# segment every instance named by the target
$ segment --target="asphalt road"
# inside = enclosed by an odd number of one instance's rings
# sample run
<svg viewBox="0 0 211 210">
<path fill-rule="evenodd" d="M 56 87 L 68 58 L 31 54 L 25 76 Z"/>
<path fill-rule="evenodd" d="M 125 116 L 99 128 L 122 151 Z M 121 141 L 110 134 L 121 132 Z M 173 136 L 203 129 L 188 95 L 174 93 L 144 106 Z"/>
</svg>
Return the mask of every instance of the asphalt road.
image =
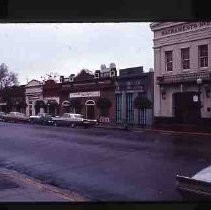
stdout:
<svg viewBox="0 0 211 210">
<path fill-rule="evenodd" d="M 52 184 L 72 191 L 78 193 L 92 201 L 179 201 L 182 199 L 180 195 L 176 190 L 176 182 L 175 178 L 176 174 L 191 176 L 211 163 L 210 146 L 211 148 L 211 137 L 207 136 L 174 135 L 149 132 L 137 132 L 114 130 L 109 130 L 98 128 L 73 128 L 42 126 L 37 125 L 5 123 L 0 122 L 0 166 L 20 172 L 41 180 L 45 183 Z"/>
</svg>

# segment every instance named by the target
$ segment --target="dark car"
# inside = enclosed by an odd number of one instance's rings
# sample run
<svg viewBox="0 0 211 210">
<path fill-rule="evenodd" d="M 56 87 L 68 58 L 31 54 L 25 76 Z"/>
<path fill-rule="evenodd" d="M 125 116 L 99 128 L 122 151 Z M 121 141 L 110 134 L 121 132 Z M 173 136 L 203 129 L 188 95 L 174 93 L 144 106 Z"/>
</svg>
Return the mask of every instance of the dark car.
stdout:
<svg viewBox="0 0 211 210">
<path fill-rule="evenodd" d="M 35 116 L 30 116 L 29 120 L 30 122 L 30 123 L 34 124 L 49 125 L 53 125 L 54 123 L 54 122 L 51 115 L 46 113 L 41 113 Z"/>
<path fill-rule="evenodd" d="M 208 167 L 200 171 L 193 176 L 191 177 L 189 177 L 177 175 L 176 179 L 177 181 L 177 189 L 181 194 L 184 200 L 208 200 L 210 201 L 211 199 L 211 166 Z"/>
</svg>

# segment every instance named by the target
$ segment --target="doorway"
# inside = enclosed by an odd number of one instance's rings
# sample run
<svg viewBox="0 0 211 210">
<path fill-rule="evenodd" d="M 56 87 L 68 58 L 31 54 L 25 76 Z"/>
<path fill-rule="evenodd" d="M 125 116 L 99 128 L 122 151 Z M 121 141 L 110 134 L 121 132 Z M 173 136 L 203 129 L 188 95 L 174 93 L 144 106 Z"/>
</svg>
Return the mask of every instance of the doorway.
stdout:
<svg viewBox="0 0 211 210">
<path fill-rule="evenodd" d="M 180 92 L 178 93 L 174 93 L 173 96 L 173 100 L 175 112 L 175 118 L 177 123 L 186 123 L 195 124 L 201 117 L 201 112 L 198 100 L 194 102 L 194 96 L 198 96 L 198 93 L 196 92 Z"/>
<path fill-rule="evenodd" d="M 87 100 L 85 104 L 86 108 L 86 118 L 89 119 L 95 119 L 95 102 L 92 100 L 88 100 L 88 102 Z"/>
</svg>

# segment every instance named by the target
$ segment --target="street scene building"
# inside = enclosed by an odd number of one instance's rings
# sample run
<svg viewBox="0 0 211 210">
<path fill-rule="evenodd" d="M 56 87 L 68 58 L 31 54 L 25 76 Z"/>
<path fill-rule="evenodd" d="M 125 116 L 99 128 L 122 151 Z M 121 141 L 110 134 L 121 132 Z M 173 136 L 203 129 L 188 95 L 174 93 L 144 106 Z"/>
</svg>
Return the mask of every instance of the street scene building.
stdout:
<svg viewBox="0 0 211 210">
<path fill-rule="evenodd" d="M 43 95 L 43 86 L 42 82 L 41 82 L 37 80 L 32 80 L 25 85 L 25 94 L 27 107 L 26 108 L 26 114 L 27 116 L 36 115 L 41 112 L 41 113 L 44 112 Z"/>
<path fill-rule="evenodd" d="M 91 119 L 97 119 L 101 121 L 109 122 L 115 120 L 115 82 L 117 74 L 116 66 L 108 68 L 105 68 L 102 66 L 101 70 L 97 70 L 94 72 L 84 69 L 77 75 L 72 74 L 67 78 L 61 76 L 60 80 L 61 82 L 61 90 L 60 99 L 61 111 L 62 113 L 67 112 L 74 112 L 83 114 L 86 118 Z M 108 107 L 104 107 L 102 103 L 108 103 Z"/>
<path fill-rule="evenodd" d="M 211 59 L 209 58 L 211 54 L 211 22 L 156 22 L 151 24 L 151 29 L 154 33 L 154 67 L 155 71 L 154 88 L 154 113 L 156 122 L 170 122 L 195 124 L 202 121 L 207 122 L 207 121 L 211 122 L 211 102 L 210 98 L 211 84 Z"/>
<path fill-rule="evenodd" d="M 1 90 L 0 91 L 0 111 L 7 113 L 12 112 L 17 112 L 26 113 L 26 108 L 27 106 L 25 96 L 25 86 L 23 85 L 19 86 L 14 86 L 5 88 Z"/>
<path fill-rule="evenodd" d="M 48 80 L 44 82 L 43 87 L 43 97 L 44 111 L 49 114 L 53 116 L 56 116 L 60 114 L 60 93 L 61 83 L 58 83 L 54 80 L 50 78 Z"/>
<path fill-rule="evenodd" d="M 153 83 L 154 75 L 153 71 L 144 73 L 142 65 L 141 67 L 136 67 L 124 69 L 120 69 L 118 78 L 116 82 L 115 96 L 116 98 L 116 122 L 119 123 L 126 122 L 133 125 L 152 125 L 153 121 L 153 106 L 147 109 L 144 109 L 142 112 L 134 107 L 134 102 L 137 97 L 144 97 L 148 98 L 153 103 Z"/>
</svg>

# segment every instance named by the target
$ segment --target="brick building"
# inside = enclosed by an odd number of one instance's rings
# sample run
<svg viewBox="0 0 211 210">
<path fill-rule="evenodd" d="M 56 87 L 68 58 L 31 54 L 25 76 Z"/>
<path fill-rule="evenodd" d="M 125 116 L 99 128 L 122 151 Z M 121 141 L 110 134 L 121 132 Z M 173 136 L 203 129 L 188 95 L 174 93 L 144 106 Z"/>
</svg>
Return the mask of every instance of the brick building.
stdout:
<svg viewBox="0 0 211 210">
<path fill-rule="evenodd" d="M 54 116 L 56 116 L 60 114 L 60 95 L 61 83 L 57 83 L 52 79 L 48 79 L 43 85 L 43 100 L 45 105 L 44 108 L 45 112 L 50 114 Z"/>
<path fill-rule="evenodd" d="M 74 111 L 83 114 L 87 118 L 92 119 L 96 119 L 109 122 L 115 119 L 115 82 L 117 74 L 116 68 L 111 66 L 110 68 L 101 68 L 101 70 L 97 70 L 93 73 L 89 71 L 84 69 L 77 75 L 72 74 L 69 78 L 60 77 L 61 84 L 60 99 L 60 109 L 61 113 L 68 112 L 72 112 Z M 102 99 L 102 98 L 110 102 L 112 107 L 109 107 L 108 112 L 106 116 L 102 116 L 102 112 L 98 105 Z M 74 109 L 74 103 L 76 107 Z"/>
</svg>

